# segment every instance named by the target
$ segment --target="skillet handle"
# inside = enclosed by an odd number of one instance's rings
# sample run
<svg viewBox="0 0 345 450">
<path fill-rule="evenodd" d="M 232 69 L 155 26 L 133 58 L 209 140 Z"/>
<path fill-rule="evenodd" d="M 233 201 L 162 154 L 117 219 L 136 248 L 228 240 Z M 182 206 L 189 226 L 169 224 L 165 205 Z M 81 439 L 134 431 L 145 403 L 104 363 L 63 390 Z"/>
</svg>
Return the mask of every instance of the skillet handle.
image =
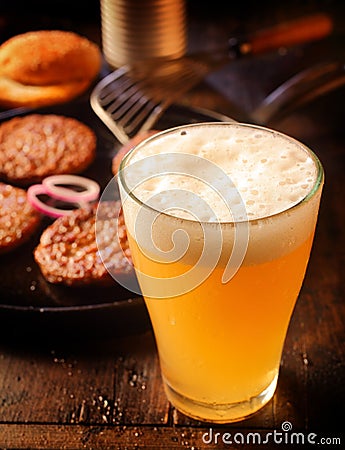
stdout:
<svg viewBox="0 0 345 450">
<path fill-rule="evenodd" d="M 329 35 L 333 29 L 333 23 L 331 19 L 328 15 L 322 13 L 300 18 L 292 21 L 282 23 L 271 28 L 268 28 L 249 36 L 245 39 L 229 38 L 229 48 L 230 56 L 236 57 L 248 55 L 254 55 L 278 49 L 281 47 L 289 47 L 321 39 Z"/>
</svg>

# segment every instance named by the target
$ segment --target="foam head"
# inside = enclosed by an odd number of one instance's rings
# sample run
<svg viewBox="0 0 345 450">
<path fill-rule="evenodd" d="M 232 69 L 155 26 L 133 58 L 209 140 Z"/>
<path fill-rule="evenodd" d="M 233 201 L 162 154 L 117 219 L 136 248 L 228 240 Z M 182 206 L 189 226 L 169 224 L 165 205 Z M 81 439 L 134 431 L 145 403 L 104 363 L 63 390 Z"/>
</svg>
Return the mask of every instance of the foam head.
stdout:
<svg viewBox="0 0 345 450">
<path fill-rule="evenodd" d="M 222 231 L 222 254 L 229 255 L 233 249 L 239 224 L 247 223 L 248 239 L 245 258 L 246 263 L 264 261 L 291 250 L 291 246 L 297 245 L 307 238 L 316 220 L 315 209 L 320 197 L 312 195 L 322 183 L 322 169 L 316 156 L 301 143 L 285 135 L 265 128 L 235 123 L 205 123 L 175 128 L 158 134 L 148 139 L 133 150 L 123 162 L 120 177 L 123 202 L 129 201 L 125 208 L 126 222 L 131 234 L 136 236 L 136 229 L 149 229 L 142 222 L 150 221 L 150 235 L 159 249 L 167 249 L 171 244 L 171 238 L 177 229 L 182 230 L 189 236 L 188 253 L 193 254 L 198 253 L 203 242 L 202 234 L 207 228 L 216 232 L 220 227 Z M 143 207 L 147 213 L 140 214 Z"/>
</svg>

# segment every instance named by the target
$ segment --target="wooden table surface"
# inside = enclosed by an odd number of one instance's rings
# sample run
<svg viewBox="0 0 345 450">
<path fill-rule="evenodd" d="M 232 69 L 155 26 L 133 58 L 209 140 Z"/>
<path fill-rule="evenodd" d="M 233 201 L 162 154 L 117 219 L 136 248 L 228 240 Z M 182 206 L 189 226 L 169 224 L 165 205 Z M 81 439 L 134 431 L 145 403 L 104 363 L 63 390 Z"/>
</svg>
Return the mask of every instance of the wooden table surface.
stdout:
<svg viewBox="0 0 345 450">
<path fill-rule="evenodd" d="M 344 122 L 344 87 L 295 110 L 269 125 L 301 140 L 317 153 L 325 167 L 326 179 L 313 251 L 305 280 L 289 329 L 284 349 L 278 386 L 273 399 L 253 417 L 238 423 L 220 426 L 191 420 L 178 412 L 168 403 L 164 394 L 154 340 L 145 311 L 142 317 L 142 327 L 133 330 L 125 324 L 120 336 L 110 335 L 99 337 L 85 333 L 76 338 L 65 338 L 64 329 L 31 340 L 31 333 L 2 332 L 0 336 L 0 448 L 37 448 L 198 449 L 245 448 L 278 448 L 289 441 L 293 432 L 299 433 L 300 448 L 345 448 L 344 427 L 342 408 L 345 402 L 345 360 L 344 356 L 345 328 L 344 276 L 345 254 L 344 229 L 345 225 L 344 190 L 345 157 Z M 223 42 L 231 33 L 250 30 L 303 13 L 327 10 L 335 20 L 335 35 L 323 41 L 233 62 L 211 75 L 184 98 L 182 102 L 233 115 L 235 119 L 250 118 L 250 113 L 272 89 L 299 70 L 330 57 L 344 57 L 344 9 L 336 2 L 291 2 L 290 9 L 253 10 L 251 14 L 243 7 L 233 11 L 198 7 L 190 1 L 189 31 L 190 51 L 209 49 Z M 59 10 L 54 18 L 37 8 L 16 16 L 14 3 L 0 17 L 1 39 L 32 28 L 57 26 L 85 33 L 96 40 L 100 40 L 97 4 L 80 18 L 75 7 L 69 16 Z M 6 330 L 17 325 L 10 323 Z M 271 6 L 269 1 L 262 6 Z"/>
</svg>

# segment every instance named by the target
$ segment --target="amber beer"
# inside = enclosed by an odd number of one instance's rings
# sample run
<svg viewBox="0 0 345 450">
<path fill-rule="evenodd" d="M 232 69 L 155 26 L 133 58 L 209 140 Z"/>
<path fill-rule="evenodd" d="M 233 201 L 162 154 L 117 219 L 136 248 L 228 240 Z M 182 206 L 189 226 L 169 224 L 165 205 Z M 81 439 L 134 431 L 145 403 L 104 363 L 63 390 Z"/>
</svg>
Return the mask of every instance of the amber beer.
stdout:
<svg viewBox="0 0 345 450">
<path fill-rule="evenodd" d="M 120 190 L 133 260 L 155 333 L 165 389 L 169 399 L 176 408 L 194 418 L 221 423 L 241 420 L 259 409 L 271 399 L 276 387 L 282 350 L 289 323 L 305 274 L 313 239 L 323 182 L 323 170 L 317 157 L 305 146 L 289 137 L 271 130 L 250 125 L 229 123 L 210 123 L 183 126 L 160 133 L 136 147 L 123 161 L 119 176 Z"/>
</svg>

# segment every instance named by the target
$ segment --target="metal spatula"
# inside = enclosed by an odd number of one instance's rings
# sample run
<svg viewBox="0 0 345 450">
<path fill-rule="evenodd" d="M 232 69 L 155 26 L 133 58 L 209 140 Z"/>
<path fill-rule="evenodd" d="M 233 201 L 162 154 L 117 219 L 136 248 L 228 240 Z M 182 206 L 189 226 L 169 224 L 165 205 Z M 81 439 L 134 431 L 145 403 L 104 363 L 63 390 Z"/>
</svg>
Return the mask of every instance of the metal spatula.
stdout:
<svg viewBox="0 0 345 450">
<path fill-rule="evenodd" d="M 92 108 L 113 133 L 121 143 L 125 143 L 137 133 L 152 128 L 167 107 L 173 103 L 200 81 L 209 73 L 241 55 L 258 54 L 284 46 L 295 45 L 323 38 L 332 32 L 332 21 L 327 15 L 319 14 L 282 24 L 259 32 L 245 40 L 229 39 L 229 48 L 225 51 L 188 56 L 174 60 L 158 60 L 139 65 L 125 66 L 118 69 L 108 75 L 97 84 L 92 93 L 90 99 Z"/>
<path fill-rule="evenodd" d="M 208 71 L 207 65 L 196 61 L 190 60 L 184 59 L 162 61 L 145 67 L 146 68 L 124 66 L 109 74 L 97 84 L 92 93 L 90 99 L 92 108 L 123 145 L 138 132 L 150 129 L 169 105 L 173 103 L 205 76 Z"/>
</svg>

